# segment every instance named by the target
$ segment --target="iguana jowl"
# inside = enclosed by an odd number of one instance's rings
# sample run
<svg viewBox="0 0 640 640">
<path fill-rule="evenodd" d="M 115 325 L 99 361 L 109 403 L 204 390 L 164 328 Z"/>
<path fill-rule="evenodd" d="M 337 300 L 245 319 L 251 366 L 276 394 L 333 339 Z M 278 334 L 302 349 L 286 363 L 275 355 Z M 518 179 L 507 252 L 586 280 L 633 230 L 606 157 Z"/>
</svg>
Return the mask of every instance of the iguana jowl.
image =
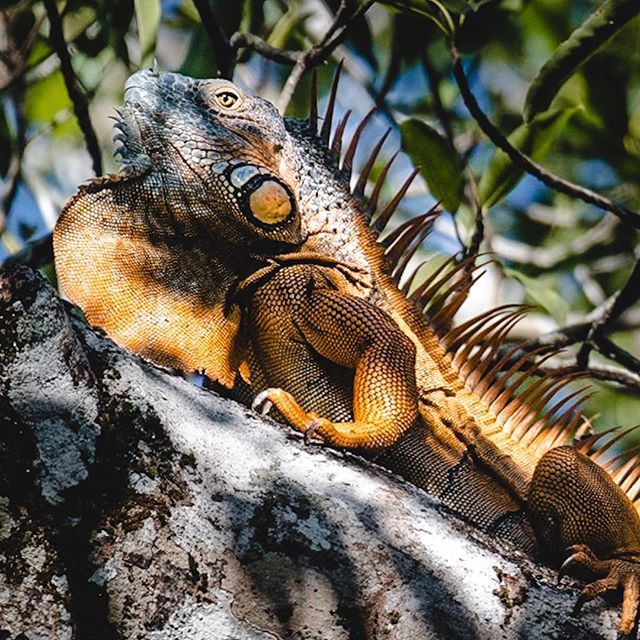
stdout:
<svg viewBox="0 0 640 640">
<path fill-rule="evenodd" d="M 356 448 L 436 496 L 459 515 L 528 549 L 538 545 L 545 555 L 559 559 L 567 547 L 574 547 L 565 568 L 584 564 L 600 578 L 583 589 L 582 601 L 621 585 L 624 589 L 621 631 L 627 634 L 634 625 L 640 592 L 640 516 L 612 475 L 568 442 L 576 422 L 570 401 L 561 419 L 546 419 L 540 412 L 562 383 L 547 378 L 517 394 L 530 371 L 517 375 L 524 362 L 512 354 L 497 358 L 497 345 L 522 312 L 504 307 L 442 334 L 463 297 L 465 285 L 442 290 L 447 278 L 427 280 L 408 297 L 396 284 L 435 216 L 429 213 L 402 224 L 380 244 L 377 232 L 385 227 L 406 187 L 368 224 L 379 194 L 379 182 L 367 204 L 361 197 L 376 151 L 364 168 L 353 195 L 348 187 L 351 165 L 363 122 L 338 167 L 344 120 L 339 123 L 329 149 L 335 88 L 319 135 L 314 111 L 308 121 L 283 120 L 270 103 L 244 94 L 232 83 L 220 80 L 197 80 L 146 70 L 129 79 L 117 138 L 126 171 L 121 175 L 97 179 L 82 187 L 66 206 L 54 234 L 57 271 L 64 291 L 119 343 L 156 362 L 189 371 L 200 371 L 263 407 L 273 405 L 292 426 L 338 447 Z M 596 438 L 580 446 L 592 456 Z M 473 270 L 465 262 L 457 270 Z"/>
</svg>

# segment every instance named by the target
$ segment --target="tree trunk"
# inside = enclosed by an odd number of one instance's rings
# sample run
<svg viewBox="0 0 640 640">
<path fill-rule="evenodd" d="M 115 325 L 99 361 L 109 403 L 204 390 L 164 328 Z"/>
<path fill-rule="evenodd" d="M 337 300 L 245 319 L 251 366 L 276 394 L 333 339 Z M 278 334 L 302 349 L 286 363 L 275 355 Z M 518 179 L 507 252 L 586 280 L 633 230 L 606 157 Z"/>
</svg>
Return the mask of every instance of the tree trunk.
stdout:
<svg viewBox="0 0 640 640">
<path fill-rule="evenodd" d="M 570 615 L 578 590 L 568 579 L 556 587 L 555 572 L 443 512 L 436 501 L 391 474 L 359 458 L 305 443 L 286 427 L 261 419 L 241 406 L 137 359 L 83 324 L 38 275 L 24 267 L 0 273 L 0 638 L 57 639 L 295 639 L 614 638 L 619 611 L 600 602 L 587 605 L 580 619 Z"/>
</svg>

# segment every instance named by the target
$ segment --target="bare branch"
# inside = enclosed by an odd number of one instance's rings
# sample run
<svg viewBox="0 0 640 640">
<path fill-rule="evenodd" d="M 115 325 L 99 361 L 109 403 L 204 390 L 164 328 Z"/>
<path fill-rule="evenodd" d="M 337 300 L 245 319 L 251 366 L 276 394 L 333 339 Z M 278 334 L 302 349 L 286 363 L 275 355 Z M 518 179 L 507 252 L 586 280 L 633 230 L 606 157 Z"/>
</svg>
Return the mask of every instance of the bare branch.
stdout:
<svg viewBox="0 0 640 640">
<path fill-rule="evenodd" d="M 2 60 L 7 72 L 7 76 L 12 79 L 9 91 L 14 108 L 16 124 L 15 139 L 6 175 L 6 187 L 0 201 L 0 234 L 4 231 L 9 213 L 16 194 L 22 173 L 22 162 L 27 141 L 26 140 L 27 123 L 24 108 L 24 102 L 26 89 L 24 75 L 16 71 L 23 69 L 28 52 L 25 46 L 18 47 L 13 28 L 13 24 L 7 12 L 1 12 L 0 17 L 0 36 L 4 36 L 6 48 L 2 50 L 3 55 Z"/>
<path fill-rule="evenodd" d="M 590 364 L 585 370 L 592 378 L 603 381 L 616 383 L 631 389 L 640 390 L 640 375 L 629 371 L 623 368 L 610 365 L 600 364 Z M 562 374 L 567 371 L 567 365 L 562 364 L 557 367 L 542 367 L 541 371 L 545 373 Z"/>
<path fill-rule="evenodd" d="M 22 162 L 26 145 L 26 135 L 27 123 L 24 111 L 24 99 L 25 89 L 22 77 L 20 81 L 12 85 L 11 93 L 15 107 L 17 124 L 15 144 L 15 149 L 12 154 L 7 173 L 7 187 L 0 204 L 0 234 L 4 231 L 14 198 L 15 198 L 22 173 Z"/>
<path fill-rule="evenodd" d="M 613 202 L 607 198 L 586 188 L 563 179 L 551 173 L 535 162 L 528 156 L 512 146 L 506 138 L 493 124 L 481 109 L 471 91 L 456 47 L 452 45 L 453 72 L 465 104 L 481 129 L 497 147 L 506 153 L 513 163 L 538 179 L 548 187 L 613 213 L 636 228 L 640 229 L 640 215 L 633 211 Z"/>
<path fill-rule="evenodd" d="M 295 65 L 292 70 L 283 88 L 277 107 L 282 113 L 286 110 L 294 91 L 305 72 L 323 62 L 328 58 L 338 45 L 342 43 L 348 34 L 348 28 L 352 22 L 362 15 L 374 4 L 375 0 L 367 0 L 355 7 L 350 3 L 342 1 L 331 25 L 319 44 L 311 47 L 304 52 L 276 49 L 254 34 L 246 33 L 236 33 L 230 39 L 230 45 L 235 49 L 246 47 L 275 62 Z"/>
<path fill-rule="evenodd" d="M 551 269 L 574 257 L 583 255 L 593 247 L 601 245 L 613 237 L 614 230 L 619 223 L 619 219 L 612 215 L 607 215 L 589 230 L 567 243 L 555 245 L 550 247 L 534 247 L 514 239 L 496 235 L 492 237 L 492 249 L 502 257 L 520 264 L 527 264 L 543 270 Z"/>
<path fill-rule="evenodd" d="M 281 64 L 295 64 L 304 54 L 300 51 L 291 51 L 275 48 L 255 34 L 243 32 L 237 32 L 230 37 L 230 45 L 236 50 L 242 48 L 247 48 L 259 54 L 265 58 Z"/>
<path fill-rule="evenodd" d="M 60 60 L 61 68 L 68 94 L 74 106 L 74 112 L 84 136 L 86 145 L 93 162 L 93 168 L 96 175 L 102 175 L 101 156 L 96 134 L 91 122 L 88 109 L 88 103 L 72 67 L 70 55 L 64 39 L 61 19 L 54 0 L 43 0 L 50 23 L 50 37 L 52 44 Z"/>
<path fill-rule="evenodd" d="M 578 365 L 584 368 L 588 365 L 589 354 L 592 349 L 598 346 L 604 335 L 607 326 L 613 322 L 628 308 L 637 302 L 640 296 L 640 260 L 637 260 L 630 275 L 622 289 L 614 294 L 602 305 L 600 314 L 593 322 L 583 345 L 577 357 Z"/>
</svg>

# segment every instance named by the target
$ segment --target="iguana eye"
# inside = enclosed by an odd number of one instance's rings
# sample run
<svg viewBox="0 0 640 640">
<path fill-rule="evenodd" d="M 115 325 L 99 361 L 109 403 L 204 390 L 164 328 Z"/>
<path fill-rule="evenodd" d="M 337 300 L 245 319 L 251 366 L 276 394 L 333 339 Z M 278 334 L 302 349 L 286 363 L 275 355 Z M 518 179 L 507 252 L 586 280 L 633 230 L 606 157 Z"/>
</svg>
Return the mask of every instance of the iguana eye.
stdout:
<svg viewBox="0 0 640 640">
<path fill-rule="evenodd" d="M 217 91 L 214 95 L 215 100 L 222 108 L 227 109 L 237 109 L 241 104 L 241 100 L 239 94 L 232 90 L 228 88 L 224 88 Z"/>
</svg>

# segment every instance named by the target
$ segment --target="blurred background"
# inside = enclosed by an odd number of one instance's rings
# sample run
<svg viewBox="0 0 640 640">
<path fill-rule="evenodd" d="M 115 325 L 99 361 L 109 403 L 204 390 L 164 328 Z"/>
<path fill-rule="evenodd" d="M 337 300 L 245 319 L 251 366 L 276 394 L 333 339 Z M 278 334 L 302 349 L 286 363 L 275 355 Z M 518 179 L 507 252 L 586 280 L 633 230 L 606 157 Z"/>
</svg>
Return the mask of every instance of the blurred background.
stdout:
<svg viewBox="0 0 640 640">
<path fill-rule="evenodd" d="M 308 111 L 311 68 L 317 68 L 322 112 L 338 60 L 344 64 L 334 121 L 351 108 L 346 139 L 373 105 L 377 107 L 356 160 L 356 168 L 388 127 L 393 127 L 372 173 L 373 180 L 397 149 L 404 149 L 392 165 L 381 199 L 390 199 L 416 164 L 422 166 L 422 176 L 412 184 L 401 206 L 403 216 L 422 213 L 439 201 L 445 210 L 423 248 L 426 274 L 451 256 L 479 248 L 493 257 L 460 314 L 463 318 L 506 302 L 525 302 L 537 307 L 509 336 L 528 350 L 546 343 L 567 348 L 549 362 L 549 368 L 577 367 L 588 370 L 598 393 L 588 400 L 586 410 L 598 428 L 640 424 L 640 280 L 637 212 L 640 199 L 640 3 L 582 0 L 402 0 L 384 3 L 330 0 L 141 0 L 38 2 L 0 0 L 0 261 L 15 260 L 38 266 L 55 283 L 49 236 L 64 203 L 80 183 L 96 174 L 119 171 L 112 153 L 113 121 L 126 78 L 137 69 L 149 65 L 198 77 L 230 77 L 245 90 L 271 100 L 288 115 L 304 118 Z M 481 129 L 453 72 L 457 50 L 475 101 L 505 137 L 554 174 L 601 195 L 630 214 L 614 213 L 547 186 L 510 162 Z M 602 5 L 616 20 L 591 16 Z"/>
</svg>

